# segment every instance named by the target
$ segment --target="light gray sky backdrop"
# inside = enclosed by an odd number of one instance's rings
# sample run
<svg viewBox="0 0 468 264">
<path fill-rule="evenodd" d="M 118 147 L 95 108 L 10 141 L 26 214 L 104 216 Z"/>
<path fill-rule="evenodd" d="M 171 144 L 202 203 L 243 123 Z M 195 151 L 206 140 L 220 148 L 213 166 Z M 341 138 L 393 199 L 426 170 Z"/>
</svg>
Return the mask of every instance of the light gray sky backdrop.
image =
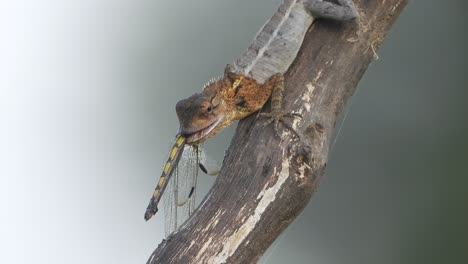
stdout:
<svg viewBox="0 0 468 264">
<path fill-rule="evenodd" d="M 274 11 L 280 1 L 256 0 L 204 0 L 192 1 L 126 0 L 17 0 L 0 2 L 0 263 L 144 263 L 163 236 L 162 216 L 157 216 L 146 224 L 143 215 L 178 126 L 174 108 L 176 101 L 198 91 L 206 80 L 221 73 L 224 67 L 246 48 L 259 28 Z M 381 59 L 371 65 L 360 85 L 330 158 L 329 166 L 318 192 L 301 215 L 285 232 L 263 259 L 263 263 L 389 263 L 467 263 L 468 232 L 467 193 L 467 88 L 467 2 L 463 1 L 413 0 L 400 17 L 379 53 Z M 230 128 L 206 144 L 210 156 L 222 157 L 234 129 Z M 204 177 L 199 192 L 206 192 L 213 180 Z"/>
</svg>

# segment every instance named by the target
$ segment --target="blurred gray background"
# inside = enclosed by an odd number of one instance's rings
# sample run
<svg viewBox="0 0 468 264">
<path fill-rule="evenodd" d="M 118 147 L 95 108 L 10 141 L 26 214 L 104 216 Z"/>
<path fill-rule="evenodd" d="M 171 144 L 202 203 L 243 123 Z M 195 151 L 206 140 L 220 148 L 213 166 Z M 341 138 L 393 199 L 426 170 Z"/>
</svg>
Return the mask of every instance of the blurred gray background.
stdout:
<svg viewBox="0 0 468 264">
<path fill-rule="evenodd" d="M 280 0 L 213 0 L 183 1 L 133 0 L 36 0 L 0 1 L 0 263 L 125 263 L 144 263 L 163 237 L 163 218 L 160 214 L 147 223 L 143 219 L 143 214 L 179 125 L 174 109 L 176 101 L 198 91 L 206 80 L 221 73 L 224 67 L 246 48 L 257 31 L 275 10 Z M 331 154 L 329 165 L 318 192 L 300 216 L 279 238 L 262 259 L 262 263 L 468 263 L 467 150 L 468 146 L 467 89 L 468 5 L 466 1 L 413 0 L 396 23 L 379 52 L 380 60 L 374 62 L 366 73 L 348 107 L 347 115 Z M 235 128 L 231 127 L 204 145 L 210 155 L 221 159 Z M 199 197 L 208 190 L 214 179 L 202 177 Z"/>
</svg>

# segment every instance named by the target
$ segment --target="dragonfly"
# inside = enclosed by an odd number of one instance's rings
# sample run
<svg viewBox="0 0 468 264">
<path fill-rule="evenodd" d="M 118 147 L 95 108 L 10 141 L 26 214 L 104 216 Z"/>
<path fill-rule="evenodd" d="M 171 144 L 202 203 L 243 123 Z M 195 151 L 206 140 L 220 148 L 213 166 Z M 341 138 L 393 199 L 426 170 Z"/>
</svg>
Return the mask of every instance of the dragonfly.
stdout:
<svg viewBox="0 0 468 264">
<path fill-rule="evenodd" d="M 207 156 L 204 150 L 199 144 L 195 145 L 189 145 L 185 136 L 178 134 L 176 136 L 174 144 L 170 151 L 168 159 L 164 166 L 160 177 L 146 210 L 144 218 L 147 221 L 159 211 L 158 207 L 161 200 L 164 205 L 166 236 L 174 231 L 192 214 L 196 207 L 196 187 L 200 169 L 205 174 L 214 176 L 219 173 L 220 167 L 217 162 Z"/>
</svg>

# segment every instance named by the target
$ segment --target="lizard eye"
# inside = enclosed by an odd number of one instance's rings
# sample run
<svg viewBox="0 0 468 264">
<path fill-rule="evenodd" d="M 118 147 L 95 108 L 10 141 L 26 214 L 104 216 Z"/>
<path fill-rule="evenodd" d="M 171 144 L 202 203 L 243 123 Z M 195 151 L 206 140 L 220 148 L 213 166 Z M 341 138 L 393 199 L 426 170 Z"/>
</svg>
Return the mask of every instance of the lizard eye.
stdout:
<svg viewBox="0 0 468 264">
<path fill-rule="evenodd" d="M 209 107 L 208 105 L 207 112 L 210 113 L 211 113 L 213 109 L 213 107 L 211 104 Z"/>
</svg>

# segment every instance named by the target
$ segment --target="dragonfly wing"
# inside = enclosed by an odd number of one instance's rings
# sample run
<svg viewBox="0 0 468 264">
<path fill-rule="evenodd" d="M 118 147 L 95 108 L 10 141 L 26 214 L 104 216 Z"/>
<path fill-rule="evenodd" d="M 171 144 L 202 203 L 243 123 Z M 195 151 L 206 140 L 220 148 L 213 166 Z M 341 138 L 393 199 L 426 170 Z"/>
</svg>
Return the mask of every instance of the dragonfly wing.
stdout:
<svg viewBox="0 0 468 264">
<path fill-rule="evenodd" d="M 216 161 L 210 157 L 198 146 L 194 146 L 186 145 L 186 146 L 178 161 L 177 165 L 174 169 L 172 178 L 169 180 L 166 193 L 162 198 L 163 199 L 165 214 L 165 225 L 166 237 L 178 229 L 180 225 L 188 219 L 195 209 L 197 192 L 196 187 L 198 178 L 199 170 L 200 169 L 208 175 L 216 175 L 220 172 L 220 167 Z"/>
<path fill-rule="evenodd" d="M 200 157 L 199 168 L 206 174 L 212 176 L 216 176 L 220 173 L 221 167 L 217 161 L 213 158 L 208 155 L 207 155 L 205 151 L 200 151 Z"/>
<path fill-rule="evenodd" d="M 198 160 L 197 147 L 187 146 L 179 161 L 177 166 L 174 171 L 174 174 L 167 188 L 167 193 L 163 196 L 163 200 L 165 212 L 166 228 L 166 235 L 168 235 L 174 231 L 191 215 L 195 208 L 196 185 L 198 174 Z"/>
</svg>

